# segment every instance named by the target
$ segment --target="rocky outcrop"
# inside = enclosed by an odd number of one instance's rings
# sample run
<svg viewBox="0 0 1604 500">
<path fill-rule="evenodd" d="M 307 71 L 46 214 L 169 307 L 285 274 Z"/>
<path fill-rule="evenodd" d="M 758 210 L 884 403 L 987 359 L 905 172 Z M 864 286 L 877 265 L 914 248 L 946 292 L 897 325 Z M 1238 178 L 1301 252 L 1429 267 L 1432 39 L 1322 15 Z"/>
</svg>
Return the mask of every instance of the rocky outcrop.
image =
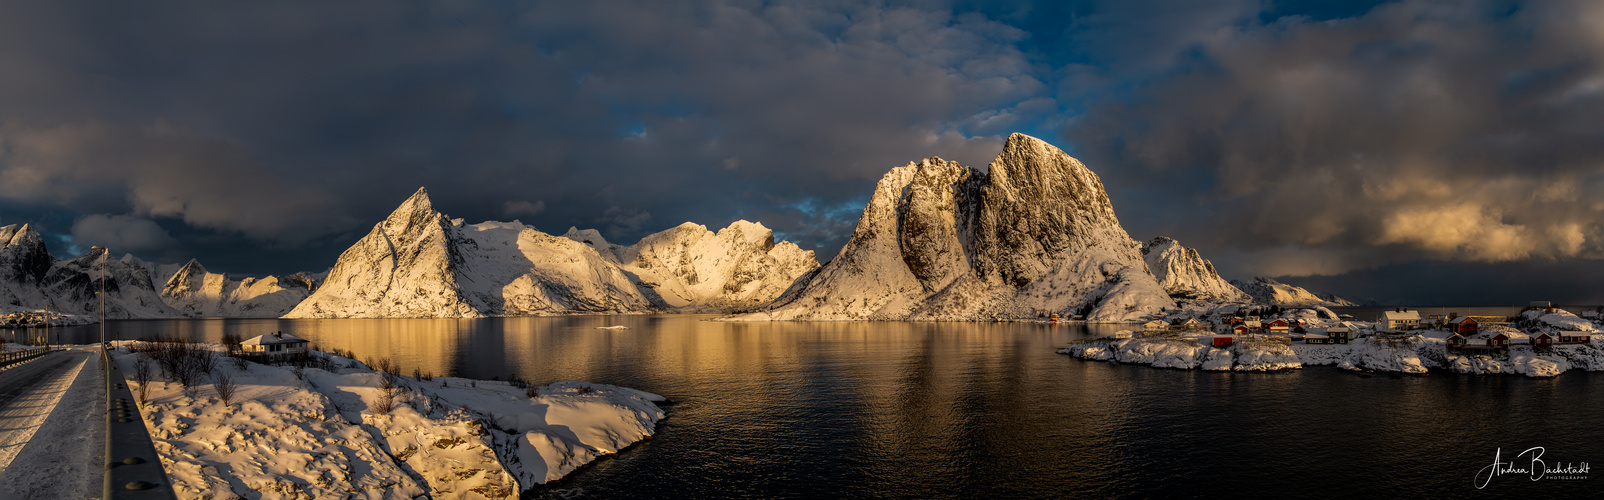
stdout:
<svg viewBox="0 0 1604 500">
<path fill-rule="evenodd" d="M 1014 133 L 985 173 L 936 157 L 892 169 L 879 181 L 851 239 L 833 260 L 766 309 L 727 320 L 973 320 L 997 317 L 1025 317 L 1047 312 L 1085 316 L 1089 321 L 1110 322 L 1135 320 L 1176 306 L 1147 268 L 1136 244 L 1119 224 L 1100 179 L 1082 164 L 1044 141 Z"/>
<path fill-rule="evenodd" d="M 1150 271 L 1169 295 L 1176 300 L 1238 303 L 1252 301 L 1248 294 L 1237 288 L 1218 274 L 1211 262 L 1205 259 L 1194 249 L 1182 246 L 1176 240 L 1166 237 L 1157 237 L 1144 244 L 1141 250 Z"/>
</svg>

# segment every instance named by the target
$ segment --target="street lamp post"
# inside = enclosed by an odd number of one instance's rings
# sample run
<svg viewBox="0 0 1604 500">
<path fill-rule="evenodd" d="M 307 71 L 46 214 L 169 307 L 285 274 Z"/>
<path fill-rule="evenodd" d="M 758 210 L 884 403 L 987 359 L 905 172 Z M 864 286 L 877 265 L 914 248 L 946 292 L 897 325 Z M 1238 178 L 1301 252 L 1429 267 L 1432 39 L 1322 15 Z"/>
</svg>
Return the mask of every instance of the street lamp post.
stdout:
<svg viewBox="0 0 1604 500">
<path fill-rule="evenodd" d="M 107 254 L 109 254 L 109 250 L 104 247 L 95 246 L 94 249 L 101 251 L 100 290 L 100 339 L 103 347 L 107 345 L 106 308 L 106 291 L 105 287 L 106 271 L 105 263 Z"/>
</svg>

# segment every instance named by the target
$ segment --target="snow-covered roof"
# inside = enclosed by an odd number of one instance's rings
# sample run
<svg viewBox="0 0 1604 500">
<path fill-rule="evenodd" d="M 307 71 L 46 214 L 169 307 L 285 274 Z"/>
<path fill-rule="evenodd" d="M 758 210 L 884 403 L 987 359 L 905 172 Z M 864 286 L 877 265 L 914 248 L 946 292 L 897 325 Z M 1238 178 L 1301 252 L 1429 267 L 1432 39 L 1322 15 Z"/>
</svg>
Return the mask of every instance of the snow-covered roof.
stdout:
<svg viewBox="0 0 1604 500">
<path fill-rule="evenodd" d="M 1314 338 L 1329 338 L 1328 334 L 1322 333 L 1315 333 L 1311 332 L 1304 336 L 1305 339 Z"/>
<path fill-rule="evenodd" d="M 1467 321 L 1475 322 L 1476 321 L 1467 316 L 1463 316 L 1447 321 L 1451 324 L 1457 324 L 1455 325 L 1461 324 Z"/>
<path fill-rule="evenodd" d="M 1400 311 L 1394 310 L 1384 311 L 1385 319 L 1387 321 L 1418 321 L 1421 319 L 1418 311 L 1408 310 Z"/>
<path fill-rule="evenodd" d="M 301 343 L 307 343 L 308 341 L 291 334 L 281 333 L 264 334 L 241 342 L 241 345 L 271 345 Z"/>
</svg>

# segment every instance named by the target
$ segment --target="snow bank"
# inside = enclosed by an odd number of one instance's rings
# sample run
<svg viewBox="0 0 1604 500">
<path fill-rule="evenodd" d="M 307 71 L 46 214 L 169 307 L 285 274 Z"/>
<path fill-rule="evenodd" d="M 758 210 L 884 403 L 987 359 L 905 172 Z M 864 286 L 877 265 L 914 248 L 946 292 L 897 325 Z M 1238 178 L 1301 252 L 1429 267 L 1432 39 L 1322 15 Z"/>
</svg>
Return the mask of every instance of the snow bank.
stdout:
<svg viewBox="0 0 1604 500">
<path fill-rule="evenodd" d="M 653 403 L 665 398 L 633 389 L 573 381 L 523 388 L 507 383 L 443 377 L 426 380 L 400 376 L 386 412 L 384 375 L 346 358 L 316 352 L 333 370 L 244 363 L 243 369 L 227 357 L 219 359 L 215 369 L 188 393 L 152 363 L 147 400 L 139 407 L 176 489 L 182 498 L 273 497 L 395 498 L 428 495 L 437 498 L 504 498 L 560 478 L 593 461 L 651 436 L 664 412 Z M 137 360 L 145 355 L 119 352 L 117 359 L 138 395 Z M 230 405 L 220 400 L 214 386 L 218 373 L 233 378 L 238 387 Z"/>
</svg>

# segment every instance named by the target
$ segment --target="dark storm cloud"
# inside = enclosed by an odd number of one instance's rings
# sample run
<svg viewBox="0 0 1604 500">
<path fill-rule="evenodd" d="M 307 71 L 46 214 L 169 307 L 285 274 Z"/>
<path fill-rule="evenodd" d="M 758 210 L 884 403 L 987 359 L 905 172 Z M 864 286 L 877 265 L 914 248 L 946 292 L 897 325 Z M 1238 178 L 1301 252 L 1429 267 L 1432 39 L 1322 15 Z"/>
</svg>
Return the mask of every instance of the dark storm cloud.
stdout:
<svg viewBox="0 0 1604 500">
<path fill-rule="evenodd" d="M 171 252 L 178 246 L 178 241 L 152 220 L 144 218 L 126 215 L 93 214 L 84 217 L 75 222 L 71 228 L 73 240 L 80 246 L 80 251 L 88 251 L 90 246 L 100 246 L 112 249 L 119 253 L 131 253 L 151 258 L 169 257 Z"/>
<path fill-rule="evenodd" d="M 583 3 L 353 2 L 107 4 L 82 2 L 6 3 L 0 13 L 0 97 L 7 153 L 0 161 L 6 200 L 84 213 L 119 212 L 180 220 L 195 228 L 242 235 L 254 241 L 302 243 L 338 234 L 352 239 L 420 185 L 428 187 L 438 209 L 472 221 L 518 215 L 549 231 L 601 222 L 611 239 L 627 240 L 689 220 L 720 226 L 739 216 L 810 199 L 834 203 L 867 195 L 877 177 L 892 166 L 935 154 L 983 166 L 1000 146 L 1002 135 L 1057 111 L 1040 71 L 1013 45 L 1028 34 L 979 14 L 956 14 L 940 5 L 709 2 Z M 775 226 L 811 224 L 800 218 L 767 222 Z"/>
<path fill-rule="evenodd" d="M 1604 99 L 1604 4 L 1593 2 L 1404 2 L 1382 5 L 1358 17 L 1323 21 L 1288 16 L 1265 24 L 1246 17 L 1240 25 L 1192 33 L 1192 43 L 1174 53 L 1179 63 L 1153 71 L 1119 75 L 1142 83 L 1122 96 L 1096 102 L 1064 132 L 1091 165 L 1116 165 L 1105 174 L 1120 185 L 1141 187 L 1114 193 L 1119 207 L 1135 206 L 1127 223 L 1134 233 L 1165 233 L 1211 250 L 1228 271 L 1270 274 L 1326 274 L 1423 259 L 1487 262 L 1553 258 L 1600 258 L 1604 217 Z"/>
<path fill-rule="evenodd" d="M 1102 175 L 1123 221 L 1136 239 L 1173 235 L 1216 261 L 1228 276 L 1333 274 L 1432 261 L 1537 269 L 1530 262 L 1598 263 L 1604 238 L 1604 9 L 1595 2 L 1402 2 L 1332 8 L 1320 2 L 1093 1 L 1089 2 L 446 2 L 357 0 L 341 2 L 0 2 L 0 220 L 37 223 L 65 240 L 110 241 L 107 231 L 66 231 L 75 222 L 122 222 L 135 230 L 113 245 L 169 247 L 169 256 L 190 252 L 218 270 L 255 273 L 320 270 L 419 186 L 428 187 L 437 209 L 469 221 L 518 218 L 550 233 L 595 226 L 619 244 L 690 220 L 717 229 L 738 218 L 756 220 L 828 260 L 848 236 L 878 176 L 892 167 L 934 155 L 982 168 L 1012 131 L 1050 137 Z"/>
</svg>

